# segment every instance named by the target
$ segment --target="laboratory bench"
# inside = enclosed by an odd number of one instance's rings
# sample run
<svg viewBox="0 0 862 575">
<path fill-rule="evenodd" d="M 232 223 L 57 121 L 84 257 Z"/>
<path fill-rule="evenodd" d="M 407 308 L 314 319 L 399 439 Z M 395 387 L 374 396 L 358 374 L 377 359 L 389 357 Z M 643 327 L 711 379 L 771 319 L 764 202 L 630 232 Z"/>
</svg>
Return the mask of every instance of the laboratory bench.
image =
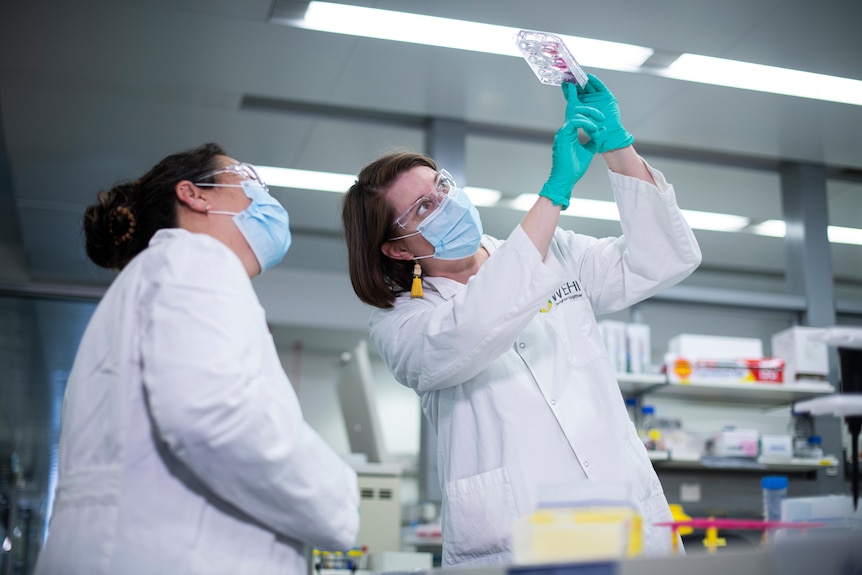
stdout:
<svg viewBox="0 0 862 575">
<path fill-rule="evenodd" d="M 454 567 L 424 571 L 413 571 L 411 575 L 862 575 L 862 532 L 854 531 L 846 533 L 831 533 L 827 535 L 814 535 L 813 531 L 806 535 L 777 541 L 769 546 L 742 550 L 720 548 L 714 553 L 692 552 L 684 556 L 653 558 L 627 558 L 622 560 L 483 567 Z"/>
</svg>

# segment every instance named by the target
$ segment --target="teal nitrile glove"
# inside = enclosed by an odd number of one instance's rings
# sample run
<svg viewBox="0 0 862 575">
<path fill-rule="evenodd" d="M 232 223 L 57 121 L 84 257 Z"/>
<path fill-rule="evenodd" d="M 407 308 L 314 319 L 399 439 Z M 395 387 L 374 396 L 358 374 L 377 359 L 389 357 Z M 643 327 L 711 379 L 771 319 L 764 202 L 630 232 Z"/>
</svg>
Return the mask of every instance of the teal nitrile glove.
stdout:
<svg viewBox="0 0 862 575">
<path fill-rule="evenodd" d="M 562 87 L 567 101 L 566 115 L 567 119 L 573 114 L 578 107 L 587 106 L 597 109 L 604 114 L 604 121 L 599 123 L 599 131 L 595 139 L 598 154 L 630 146 L 635 139 L 622 125 L 619 107 L 615 98 L 608 88 L 593 74 L 588 74 L 588 81 L 584 89 L 573 83 L 563 83 Z"/>
<path fill-rule="evenodd" d="M 594 109 L 583 107 L 558 130 L 555 136 L 552 151 L 552 166 L 550 175 L 539 194 L 551 200 L 554 205 L 560 205 L 564 211 L 569 205 L 572 189 L 577 181 L 584 175 L 595 153 L 596 149 L 593 140 L 599 129 L 593 120 L 599 121 L 603 118 L 602 114 Z M 590 137 L 590 141 L 585 144 L 580 143 L 578 136 L 578 128 L 583 129 Z"/>
</svg>

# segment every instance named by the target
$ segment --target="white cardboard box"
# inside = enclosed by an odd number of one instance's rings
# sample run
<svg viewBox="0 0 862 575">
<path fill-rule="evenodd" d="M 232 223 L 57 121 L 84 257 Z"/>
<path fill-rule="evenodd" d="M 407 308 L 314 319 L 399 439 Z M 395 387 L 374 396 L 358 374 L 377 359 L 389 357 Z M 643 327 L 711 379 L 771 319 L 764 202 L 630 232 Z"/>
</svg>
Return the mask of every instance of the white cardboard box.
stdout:
<svg viewBox="0 0 862 575">
<path fill-rule="evenodd" d="M 646 372 L 651 363 L 651 355 L 650 326 L 646 324 L 626 323 L 626 338 L 628 362 L 628 372 L 638 374 Z"/>
<path fill-rule="evenodd" d="M 763 357 L 763 348 L 762 341 L 758 338 L 734 337 L 691 334 L 682 333 L 675 336 L 669 340 L 668 351 L 690 360 L 707 359 L 734 359 L 738 358 L 755 359 Z"/>
<path fill-rule="evenodd" d="M 599 328 L 609 355 L 612 360 L 617 373 L 623 373 L 627 372 L 626 328 L 626 322 L 611 320 L 604 320 L 597 323 Z"/>
<path fill-rule="evenodd" d="M 793 383 L 799 380 L 826 380 L 829 370 L 828 350 L 825 342 L 811 339 L 812 335 L 823 333 L 823 329 L 803 326 L 795 326 L 776 333 L 772 337 L 772 356 L 785 359 L 784 378 L 784 383 Z"/>
<path fill-rule="evenodd" d="M 725 429 L 716 434 L 712 439 L 713 443 L 712 448 L 712 455 L 719 457 L 743 457 L 756 458 L 759 453 L 759 431 L 752 429 L 742 429 L 735 428 L 731 429 Z"/>
</svg>

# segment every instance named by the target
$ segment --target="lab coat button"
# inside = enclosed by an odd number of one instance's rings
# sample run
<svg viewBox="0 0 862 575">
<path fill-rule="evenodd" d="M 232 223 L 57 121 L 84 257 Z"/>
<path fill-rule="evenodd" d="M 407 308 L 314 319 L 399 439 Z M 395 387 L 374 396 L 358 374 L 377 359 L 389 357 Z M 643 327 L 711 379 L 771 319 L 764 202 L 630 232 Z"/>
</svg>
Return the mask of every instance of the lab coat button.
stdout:
<svg viewBox="0 0 862 575">
<path fill-rule="evenodd" d="M 589 461 L 585 460 L 582 462 L 584 467 L 587 468 L 590 466 Z"/>
<path fill-rule="evenodd" d="M 522 342 L 520 344 L 519 342 L 519 347 L 522 349 L 526 347 L 526 344 Z"/>
<path fill-rule="evenodd" d="M 556 401 L 553 399 L 550 400 L 551 405 L 556 405 Z"/>
</svg>

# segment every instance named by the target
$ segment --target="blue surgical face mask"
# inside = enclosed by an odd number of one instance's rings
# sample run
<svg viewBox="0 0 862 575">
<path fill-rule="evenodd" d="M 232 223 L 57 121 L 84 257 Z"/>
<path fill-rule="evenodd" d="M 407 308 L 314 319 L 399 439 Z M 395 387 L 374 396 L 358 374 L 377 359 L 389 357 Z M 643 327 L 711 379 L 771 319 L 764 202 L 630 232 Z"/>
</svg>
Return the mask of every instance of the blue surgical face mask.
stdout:
<svg viewBox="0 0 862 575">
<path fill-rule="evenodd" d="M 426 256 L 417 256 L 413 259 L 422 259 L 431 257 L 442 260 L 456 260 L 472 256 L 480 248 L 483 232 L 481 220 L 477 210 L 463 190 L 455 188 L 445 197 L 435 211 L 419 224 L 416 232 L 391 239 L 396 240 L 420 234 L 434 247 L 434 253 Z"/>
<path fill-rule="evenodd" d="M 284 207 L 259 184 L 251 179 L 241 182 L 245 195 L 253 201 L 243 212 L 234 212 L 210 210 L 208 214 L 231 215 L 238 228 L 250 246 L 258 261 L 262 271 L 272 268 L 281 261 L 289 249 L 291 242 L 288 214 Z"/>
</svg>

